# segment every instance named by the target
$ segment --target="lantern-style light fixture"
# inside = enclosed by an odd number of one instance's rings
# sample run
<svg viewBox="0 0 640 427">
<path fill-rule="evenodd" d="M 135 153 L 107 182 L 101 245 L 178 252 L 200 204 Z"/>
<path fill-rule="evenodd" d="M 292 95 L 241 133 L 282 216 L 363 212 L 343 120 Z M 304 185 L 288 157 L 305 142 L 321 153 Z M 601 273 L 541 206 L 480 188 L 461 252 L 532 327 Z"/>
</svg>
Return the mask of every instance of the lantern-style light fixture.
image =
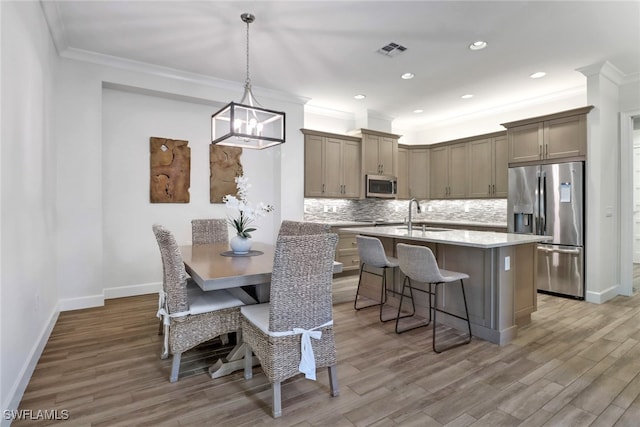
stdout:
<svg viewBox="0 0 640 427">
<path fill-rule="evenodd" d="M 263 108 L 256 100 L 252 92 L 249 70 L 249 24 L 255 20 L 255 15 L 248 13 L 242 13 L 241 18 L 246 24 L 246 77 L 243 96 L 239 103 L 231 102 L 212 116 L 212 132 L 211 139 L 213 144 L 223 145 L 254 149 L 261 149 L 280 144 L 285 142 L 285 113 Z"/>
</svg>

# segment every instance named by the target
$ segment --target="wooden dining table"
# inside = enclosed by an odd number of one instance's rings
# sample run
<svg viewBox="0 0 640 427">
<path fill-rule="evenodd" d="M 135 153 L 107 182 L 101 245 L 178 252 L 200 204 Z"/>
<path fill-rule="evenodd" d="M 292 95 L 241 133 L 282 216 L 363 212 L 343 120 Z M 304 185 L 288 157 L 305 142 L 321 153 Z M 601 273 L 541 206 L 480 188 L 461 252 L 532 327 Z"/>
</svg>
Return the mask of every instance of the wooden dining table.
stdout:
<svg viewBox="0 0 640 427">
<path fill-rule="evenodd" d="M 250 253 L 246 255 L 232 255 L 228 243 L 220 243 L 180 246 L 184 264 L 187 272 L 203 291 L 226 289 L 246 304 L 252 304 L 268 301 L 268 285 L 270 281 L 273 264 L 275 245 L 258 242 L 254 242 Z M 257 301 L 247 292 L 241 288 L 256 285 Z"/>
<path fill-rule="evenodd" d="M 250 253 L 245 255 L 236 255 L 232 254 L 228 243 L 219 243 L 196 245 L 186 245 L 178 247 L 181 252 L 186 271 L 203 291 L 208 291 L 225 289 L 246 304 L 255 304 L 269 301 L 269 286 L 273 264 L 275 249 L 275 245 L 258 242 L 253 242 Z M 219 360 L 208 369 L 212 378 L 217 378 L 238 370 L 243 369 L 244 346 L 239 332 L 236 345 L 226 358 Z M 342 263 L 334 262 L 334 274 L 342 271 Z M 256 359 L 253 364 L 258 364 Z"/>
</svg>

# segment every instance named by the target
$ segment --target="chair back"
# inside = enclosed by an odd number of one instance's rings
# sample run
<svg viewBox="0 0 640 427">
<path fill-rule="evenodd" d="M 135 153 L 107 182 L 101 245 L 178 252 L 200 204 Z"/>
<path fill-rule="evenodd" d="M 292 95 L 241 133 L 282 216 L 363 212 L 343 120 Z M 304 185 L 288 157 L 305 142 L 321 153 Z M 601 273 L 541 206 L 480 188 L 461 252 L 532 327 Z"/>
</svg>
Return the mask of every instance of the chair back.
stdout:
<svg viewBox="0 0 640 427">
<path fill-rule="evenodd" d="M 195 219 L 191 221 L 192 227 L 192 244 L 196 245 L 216 243 L 228 243 L 229 240 L 228 235 L 227 219 Z"/>
<path fill-rule="evenodd" d="M 399 265 L 402 272 L 411 279 L 419 282 L 430 283 L 442 283 L 444 279 L 437 264 L 436 258 L 430 248 L 423 246 L 411 245 L 398 243 L 396 247 Z"/>
<path fill-rule="evenodd" d="M 169 313 L 176 313 L 188 311 L 189 309 L 186 286 L 188 276 L 185 269 L 182 257 L 177 244 L 173 235 L 168 229 L 158 224 L 153 224 L 153 231 L 156 237 L 159 247 L 162 259 L 163 267 L 163 289 L 166 294 L 166 299 Z"/>
<path fill-rule="evenodd" d="M 384 267 L 388 265 L 389 261 L 387 257 L 383 246 L 380 240 L 374 237 L 357 235 L 356 238 L 359 256 L 361 262 L 374 267 Z"/>
<path fill-rule="evenodd" d="M 278 236 L 307 235 L 319 234 L 328 233 L 330 230 L 330 225 L 328 224 L 308 222 L 302 222 L 287 220 L 283 220 L 280 228 Z"/>
<path fill-rule="evenodd" d="M 315 235 L 293 236 L 280 236 L 277 241 L 275 251 L 270 290 L 270 300 L 269 331 L 274 332 L 281 332 L 290 331 L 294 328 L 312 329 L 332 320 L 332 290 L 333 264 L 338 237 L 335 233 L 324 233 Z"/>
</svg>

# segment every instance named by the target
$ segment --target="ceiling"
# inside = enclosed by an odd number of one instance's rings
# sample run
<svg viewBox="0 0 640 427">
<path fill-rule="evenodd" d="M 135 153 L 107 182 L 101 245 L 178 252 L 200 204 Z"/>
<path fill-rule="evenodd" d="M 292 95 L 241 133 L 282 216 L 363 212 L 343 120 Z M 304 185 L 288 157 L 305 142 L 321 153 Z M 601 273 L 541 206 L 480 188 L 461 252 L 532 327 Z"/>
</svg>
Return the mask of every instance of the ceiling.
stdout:
<svg viewBox="0 0 640 427">
<path fill-rule="evenodd" d="M 576 69 L 609 60 L 628 80 L 640 77 L 640 1 L 588 1 L 551 2 L 485 1 L 214 1 L 56 1 L 44 0 L 44 9 L 58 52 L 78 58 L 121 58 L 235 82 L 240 88 L 246 76 L 245 25 L 239 17 L 242 12 L 251 12 L 257 16 L 250 28 L 250 75 L 254 87 L 271 89 L 307 98 L 311 106 L 346 112 L 371 111 L 395 118 L 394 125 L 406 129 L 585 87 L 586 78 Z M 391 42 L 404 45 L 408 49 L 393 58 L 376 51 Z M 467 46 L 477 40 L 488 42 L 486 49 L 472 52 Z M 528 75 L 538 71 L 547 72 L 545 78 L 531 79 Z M 399 77 L 406 72 L 415 73 L 415 78 L 406 81 Z M 361 102 L 354 99 L 355 94 L 367 94 Z M 470 99 L 460 99 L 466 93 L 475 95 Z"/>
</svg>

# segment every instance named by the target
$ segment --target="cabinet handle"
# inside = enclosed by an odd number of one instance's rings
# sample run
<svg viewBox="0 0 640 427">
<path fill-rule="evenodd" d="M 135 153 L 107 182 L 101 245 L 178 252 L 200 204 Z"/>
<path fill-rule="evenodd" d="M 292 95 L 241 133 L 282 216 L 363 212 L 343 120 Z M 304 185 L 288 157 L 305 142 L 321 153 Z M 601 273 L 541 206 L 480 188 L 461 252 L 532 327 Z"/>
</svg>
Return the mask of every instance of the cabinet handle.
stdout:
<svg viewBox="0 0 640 427">
<path fill-rule="evenodd" d="M 322 184 L 322 191 L 320 192 L 325 193 L 325 184 Z"/>
<path fill-rule="evenodd" d="M 488 187 L 488 194 L 491 195 L 491 184 L 489 184 Z"/>
<path fill-rule="evenodd" d="M 539 148 L 539 158 L 542 158 L 543 148 L 542 150 L 542 145 L 540 145 Z"/>
<path fill-rule="evenodd" d="M 545 157 L 548 157 L 548 144 L 545 144 Z"/>
<path fill-rule="evenodd" d="M 492 187 L 492 194 L 495 195 L 496 193 L 495 188 L 495 184 L 493 184 Z"/>
</svg>

